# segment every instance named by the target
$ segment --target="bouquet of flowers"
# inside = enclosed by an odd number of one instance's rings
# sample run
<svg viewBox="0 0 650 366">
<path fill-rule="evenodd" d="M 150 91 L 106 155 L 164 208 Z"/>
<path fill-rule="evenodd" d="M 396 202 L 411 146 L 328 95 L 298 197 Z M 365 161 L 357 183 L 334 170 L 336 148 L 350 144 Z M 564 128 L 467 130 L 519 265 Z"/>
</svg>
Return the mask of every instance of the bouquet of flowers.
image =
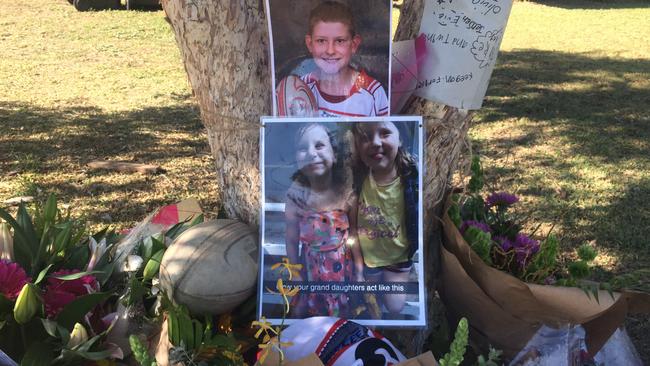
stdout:
<svg viewBox="0 0 650 366">
<path fill-rule="evenodd" d="M 121 356 L 120 350 L 104 341 L 114 318 L 104 305 L 112 295 L 107 283 L 114 266 L 110 254 L 116 235 L 106 229 L 89 236 L 84 226 L 70 218 L 70 213 L 64 214 L 58 209 L 56 197 L 51 194 L 44 206 L 37 207 L 31 216 L 24 205 L 20 204 L 15 217 L 0 208 L 0 218 L 6 222 L 0 224 L 0 348 L 12 358 L 24 364 L 51 365 L 77 365 L 89 360 L 97 360 Z"/>
<path fill-rule="evenodd" d="M 452 198 L 453 202 L 448 211 L 450 217 L 474 252 L 488 265 L 504 271 L 528 283 L 555 284 L 570 286 L 582 285 L 580 281 L 590 275 L 590 264 L 597 256 L 596 250 L 588 244 L 581 245 L 577 251 L 579 259 L 568 264 L 566 271 L 560 268 L 558 260 L 559 241 L 552 233 L 543 239 L 539 240 L 523 232 L 522 220 L 512 210 L 519 200 L 516 195 L 505 192 L 493 192 L 484 199 L 480 192 L 485 184 L 479 158 L 474 156 L 471 167 L 472 175 L 467 188 L 467 194 L 463 195 L 456 194 Z"/>
</svg>

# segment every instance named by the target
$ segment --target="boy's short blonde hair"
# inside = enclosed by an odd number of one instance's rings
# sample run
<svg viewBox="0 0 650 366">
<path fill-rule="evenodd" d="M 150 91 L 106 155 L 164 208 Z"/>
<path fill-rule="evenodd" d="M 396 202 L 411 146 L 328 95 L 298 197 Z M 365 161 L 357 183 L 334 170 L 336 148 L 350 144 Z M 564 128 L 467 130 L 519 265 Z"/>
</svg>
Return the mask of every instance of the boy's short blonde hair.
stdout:
<svg viewBox="0 0 650 366">
<path fill-rule="evenodd" d="M 308 35 L 312 33 L 315 26 L 318 22 L 340 22 L 347 26 L 351 36 L 354 37 L 356 33 L 355 21 L 353 13 L 348 5 L 335 1 L 324 1 L 311 10 L 309 17 L 309 26 Z"/>
</svg>

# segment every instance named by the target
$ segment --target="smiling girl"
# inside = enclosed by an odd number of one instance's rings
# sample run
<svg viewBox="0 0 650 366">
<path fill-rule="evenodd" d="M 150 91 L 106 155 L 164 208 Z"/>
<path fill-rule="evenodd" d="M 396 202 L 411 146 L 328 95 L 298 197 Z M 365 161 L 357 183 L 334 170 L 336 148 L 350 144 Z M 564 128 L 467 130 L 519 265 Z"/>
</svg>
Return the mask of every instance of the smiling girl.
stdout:
<svg viewBox="0 0 650 366">
<path fill-rule="evenodd" d="M 393 121 L 376 122 L 355 124 L 353 131 L 356 153 L 359 161 L 355 179 L 355 189 L 358 193 L 357 233 L 363 260 L 355 263 L 356 273 L 363 273 L 363 277 L 358 277 L 356 281 L 383 282 L 407 282 L 413 263 L 411 259 L 418 245 L 418 171 L 413 158 L 402 146 L 399 130 Z M 406 299 L 406 294 L 384 294 L 383 303 L 390 313 L 399 313 L 403 309 Z"/>
<path fill-rule="evenodd" d="M 338 148 L 338 141 L 332 137 L 330 132 L 324 125 L 313 123 L 300 128 L 296 134 L 296 159 L 298 170 L 292 178 L 293 182 L 287 193 L 285 209 L 287 254 L 291 262 L 303 264 L 303 270 L 297 281 L 306 281 L 311 284 L 330 282 L 344 282 L 351 279 L 353 254 L 347 242 L 350 235 L 351 223 L 354 219 L 350 214 L 351 209 L 356 206 L 356 201 L 346 178 L 343 157 Z M 293 317 L 322 315 L 346 317 L 350 306 L 348 295 L 340 293 L 310 293 L 296 298 L 292 307 Z"/>
</svg>

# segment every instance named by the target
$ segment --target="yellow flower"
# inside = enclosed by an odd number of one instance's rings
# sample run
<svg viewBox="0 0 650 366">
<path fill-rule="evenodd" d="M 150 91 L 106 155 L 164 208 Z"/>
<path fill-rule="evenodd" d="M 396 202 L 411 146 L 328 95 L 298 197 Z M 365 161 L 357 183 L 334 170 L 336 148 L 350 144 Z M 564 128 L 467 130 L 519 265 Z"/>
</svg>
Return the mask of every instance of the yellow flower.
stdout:
<svg viewBox="0 0 650 366">
<path fill-rule="evenodd" d="M 260 321 L 253 321 L 250 327 L 261 327 L 255 334 L 255 338 L 259 338 L 263 331 L 265 334 L 263 338 L 263 342 L 265 343 L 269 341 L 271 337 L 271 333 L 274 335 L 278 335 L 279 329 L 272 328 L 271 323 L 267 321 L 265 317 L 261 317 Z"/>
<path fill-rule="evenodd" d="M 288 297 L 292 297 L 296 295 L 299 291 L 299 287 L 295 287 L 292 289 L 288 290 L 284 288 L 283 282 L 281 278 L 280 277 L 277 281 L 276 287 L 278 291 L 278 293 L 282 295 L 285 305 L 285 314 L 288 314 L 289 310 L 290 304 Z M 269 292 L 276 293 L 272 291 L 271 291 Z"/>
<path fill-rule="evenodd" d="M 282 262 L 274 264 L 271 268 L 273 270 L 278 269 L 276 268 L 282 267 L 279 271 L 281 275 L 284 271 L 287 271 L 289 275 L 289 280 L 292 280 L 293 276 L 298 276 L 303 266 L 302 264 L 291 264 L 288 258 L 284 257 L 282 260 Z"/>
<path fill-rule="evenodd" d="M 275 338 L 271 339 L 266 343 L 258 345 L 259 348 L 263 350 L 260 356 L 259 363 L 263 364 L 265 360 L 271 351 L 272 350 L 276 350 L 279 354 L 281 363 L 285 357 L 282 348 L 285 347 L 289 347 L 294 344 L 291 342 L 280 342 L 278 338 L 274 337 Z"/>
</svg>

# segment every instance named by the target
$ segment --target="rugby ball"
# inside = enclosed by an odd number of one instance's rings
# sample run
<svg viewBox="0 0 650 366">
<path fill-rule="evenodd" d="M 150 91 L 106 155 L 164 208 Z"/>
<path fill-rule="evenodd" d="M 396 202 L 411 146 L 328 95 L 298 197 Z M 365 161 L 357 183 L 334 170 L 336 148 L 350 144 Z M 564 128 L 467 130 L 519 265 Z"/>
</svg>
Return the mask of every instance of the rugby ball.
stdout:
<svg viewBox="0 0 650 366">
<path fill-rule="evenodd" d="M 297 76 L 293 75 L 289 75 L 280 81 L 276 89 L 276 108 L 278 116 L 299 117 L 313 117 L 317 116 L 318 106 L 316 99 L 306 83 Z"/>
<path fill-rule="evenodd" d="M 161 261 L 159 278 L 161 286 L 173 302 L 184 305 L 194 314 L 220 314 L 230 311 L 249 297 L 255 291 L 258 267 L 258 237 L 256 231 L 242 222 L 233 220 L 213 220 L 194 226 L 178 236 L 166 251 Z"/>
</svg>

